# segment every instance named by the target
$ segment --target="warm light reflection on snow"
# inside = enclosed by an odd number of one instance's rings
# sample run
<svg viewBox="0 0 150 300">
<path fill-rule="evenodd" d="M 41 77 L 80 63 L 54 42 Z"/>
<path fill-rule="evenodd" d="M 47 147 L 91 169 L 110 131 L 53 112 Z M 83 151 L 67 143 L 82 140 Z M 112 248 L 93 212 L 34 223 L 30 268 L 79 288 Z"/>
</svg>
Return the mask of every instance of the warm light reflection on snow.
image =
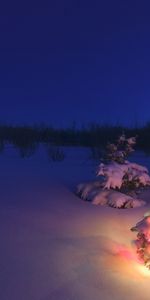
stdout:
<svg viewBox="0 0 150 300">
<path fill-rule="evenodd" d="M 143 276 L 150 277 L 150 270 L 140 261 L 138 259 L 136 255 L 137 254 L 133 252 L 133 249 L 130 249 L 130 250 L 126 248 L 121 246 L 118 252 L 118 259 L 120 258 L 122 262 L 121 266 L 121 270 L 124 272 L 127 272 L 128 274 L 133 272 L 134 274 L 134 271 L 136 275 L 141 275 L 143 278 Z M 129 272 L 130 271 L 132 272 Z"/>
<path fill-rule="evenodd" d="M 142 273 L 140 274 L 146 277 L 150 277 L 150 270 L 142 264 L 139 263 L 137 266 L 137 271 L 138 269 L 139 273 Z"/>
</svg>

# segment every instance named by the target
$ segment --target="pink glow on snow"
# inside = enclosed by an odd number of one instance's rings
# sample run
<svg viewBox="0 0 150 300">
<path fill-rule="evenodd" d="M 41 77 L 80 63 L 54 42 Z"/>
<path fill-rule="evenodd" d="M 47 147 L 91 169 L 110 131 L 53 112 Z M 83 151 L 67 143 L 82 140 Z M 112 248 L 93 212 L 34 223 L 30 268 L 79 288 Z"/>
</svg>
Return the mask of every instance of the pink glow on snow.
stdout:
<svg viewBox="0 0 150 300">
<path fill-rule="evenodd" d="M 134 253 L 130 250 L 124 247 L 125 248 L 121 247 L 119 247 L 121 248 L 117 250 L 120 250 L 118 252 L 119 256 L 125 259 L 129 260 L 133 260 L 138 262 L 139 261 Z"/>
<path fill-rule="evenodd" d="M 135 251 L 134 253 L 134 249 L 129 249 L 123 246 L 118 246 L 118 249 L 115 250 L 118 250 L 117 254 L 119 262 L 121 259 L 121 263 L 120 267 L 122 271 L 127 273 L 131 272 L 132 274 L 132 271 L 135 272 L 135 277 L 140 276 L 139 278 L 144 276 L 149 277 L 150 277 L 150 271 L 143 263 L 140 259 L 139 260 Z"/>
</svg>

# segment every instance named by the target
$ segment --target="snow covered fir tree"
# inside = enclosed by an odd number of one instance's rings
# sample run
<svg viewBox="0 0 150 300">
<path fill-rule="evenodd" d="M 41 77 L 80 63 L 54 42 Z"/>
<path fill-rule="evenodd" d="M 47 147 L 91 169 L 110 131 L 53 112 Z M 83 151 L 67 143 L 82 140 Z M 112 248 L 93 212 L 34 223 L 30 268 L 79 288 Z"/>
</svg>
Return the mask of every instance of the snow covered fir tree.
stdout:
<svg viewBox="0 0 150 300">
<path fill-rule="evenodd" d="M 107 145 L 106 153 L 102 163 L 99 165 L 97 175 L 100 179 L 96 182 L 84 183 L 77 185 L 77 194 L 83 199 L 91 202 L 96 205 L 102 205 L 109 206 L 117 208 L 129 208 L 140 207 L 146 203 L 138 198 L 137 195 L 140 189 L 150 185 L 150 177 L 148 173 L 148 169 L 145 167 L 136 163 L 131 162 L 127 160 L 128 156 L 134 151 L 134 147 L 136 143 L 136 137 L 127 138 L 123 133 L 118 139 L 116 143 Z"/>
<path fill-rule="evenodd" d="M 150 212 L 149 212 L 145 214 L 143 219 L 139 222 L 135 226 L 131 228 L 131 231 L 137 232 L 137 238 L 135 242 L 135 243 L 137 250 L 137 254 L 140 262 L 144 263 L 145 266 L 150 269 Z"/>
</svg>

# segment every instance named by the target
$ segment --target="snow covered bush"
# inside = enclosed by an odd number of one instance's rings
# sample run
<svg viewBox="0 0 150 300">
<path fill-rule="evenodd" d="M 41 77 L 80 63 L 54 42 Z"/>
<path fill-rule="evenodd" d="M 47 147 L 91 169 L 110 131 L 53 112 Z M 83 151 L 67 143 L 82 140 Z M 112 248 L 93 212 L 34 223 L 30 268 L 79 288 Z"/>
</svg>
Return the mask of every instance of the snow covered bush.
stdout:
<svg viewBox="0 0 150 300">
<path fill-rule="evenodd" d="M 117 191 L 111 190 L 100 190 L 99 192 L 95 194 L 93 198 L 92 203 L 96 205 L 104 205 L 116 208 L 132 208 L 139 207 L 145 204 L 145 202 L 141 200 L 132 198 L 131 196 L 127 195 L 124 194 Z"/>
<path fill-rule="evenodd" d="M 100 190 L 98 189 L 101 188 L 101 184 L 100 181 L 95 181 L 97 182 L 82 183 L 77 186 L 77 194 L 83 199 L 85 199 L 91 201 L 91 195 L 93 191 L 95 193 Z"/>
<path fill-rule="evenodd" d="M 103 187 L 108 189 L 112 188 L 113 189 L 117 189 L 128 193 L 129 192 L 136 189 L 141 187 L 150 186 L 150 177 L 148 173 L 148 169 L 138 164 L 129 162 L 130 161 L 126 160 L 129 154 L 134 151 L 133 147 L 136 143 L 136 139 L 137 138 L 133 137 L 126 139 L 125 135 L 122 135 L 118 140 L 117 144 L 109 144 L 108 148 L 109 150 L 106 157 L 106 163 L 101 163 L 98 170 L 98 175 L 103 176 L 104 178 Z"/>
<path fill-rule="evenodd" d="M 128 191 L 136 189 L 140 187 L 149 186 L 150 184 L 150 177 L 148 173 L 148 169 L 147 168 L 142 166 L 135 163 L 132 163 L 126 160 L 124 164 L 119 164 L 115 162 L 113 162 L 109 164 L 100 164 L 98 172 L 98 175 L 104 176 L 104 178 L 103 187 L 108 189 L 112 188 L 115 189 L 124 190 Z"/>
<path fill-rule="evenodd" d="M 137 254 L 140 261 L 145 264 L 145 266 L 149 268 L 150 270 L 150 213 L 147 213 L 142 220 L 135 225 L 137 226 L 132 227 L 131 230 L 137 232 L 137 238 L 135 242 L 137 250 Z"/>
<path fill-rule="evenodd" d="M 147 168 L 138 164 L 130 162 L 127 159 L 128 155 L 134 151 L 133 147 L 136 143 L 136 138 L 134 137 L 126 138 L 124 134 L 119 137 L 119 138 L 116 144 L 110 144 L 107 146 L 107 150 L 104 162 L 100 164 L 98 169 L 97 176 L 101 176 L 100 181 L 93 182 L 81 184 L 78 185 L 77 189 L 77 193 L 81 198 L 85 200 L 90 201 L 94 204 L 104 205 L 119 208 L 132 208 L 141 206 L 145 204 L 145 202 L 141 200 L 137 199 L 136 192 L 140 187 L 150 186 L 150 178 Z M 134 198 L 130 196 L 134 194 Z"/>
<path fill-rule="evenodd" d="M 106 189 L 102 188 L 102 184 L 100 182 L 96 181 L 96 182 L 85 183 L 77 185 L 77 193 L 83 200 L 90 201 L 95 205 L 105 206 L 109 206 L 115 208 L 124 208 L 124 209 L 128 208 L 132 208 L 139 207 L 145 205 L 145 201 L 139 200 L 141 199 L 134 198 L 128 195 L 122 193 L 118 191 L 111 189 Z"/>
</svg>

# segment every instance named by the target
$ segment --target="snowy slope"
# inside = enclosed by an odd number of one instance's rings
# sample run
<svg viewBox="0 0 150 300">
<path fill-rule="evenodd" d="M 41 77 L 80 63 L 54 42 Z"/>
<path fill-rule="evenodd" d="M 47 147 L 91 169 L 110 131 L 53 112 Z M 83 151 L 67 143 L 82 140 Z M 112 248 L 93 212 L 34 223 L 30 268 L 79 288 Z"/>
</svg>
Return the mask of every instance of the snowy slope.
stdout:
<svg viewBox="0 0 150 300">
<path fill-rule="evenodd" d="M 61 185 L 51 183 L 51 170 L 45 159 L 37 157 L 27 160 L 20 160 L 5 154 L 3 158 L 0 177 L 1 181 L 0 214 L 0 238 L 1 242 L 0 257 L 1 274 L 0 279 L 0 300 L 97 300 L 101 299 L 110 300 L 127 300 L 131 299 L 138 300 L 149 300 L 149 290 L 150 272 L 137 261 L 133 241 L 135 234 L 129 229 L 140 220 L 145 212 L 150 209 L 150 205 L 132 210 L 122 210 L 93 206 L 89 203 L 82 201 Z M 72 165 L 70 176 L 77 182 L 77 167 Z M 57 176 L 58 168 L 63 173 L 63 165 L 57 165 L 55 171 Z M 145 192 L 144 198 L 149 199 L 149 192 Z"/>
<path fill-rule="evenodd" d="M 149 300 L 149 287 L 150 273 L 147 278 L 148 271 L 137 262 L 132 241 L 134 237 L 133 233 L 129 230 L 142 216 L 146 209 L 137 209 L 130 211 L 107 208 L 98 208 L 84 202 L 80 201 L 73 195 L 60 187 L 59 193 L 53 192 L 47 184 L 45 186 L 26 189 L 21 192 L 18 196 L 22 201 L 22 205 L 16 205 L 6 208 L 1 209 L 0 216 L 0 220 L 1 224 L 0 229 L 1 238 L 0 259 L 1 270 L 0 295 L 1 300 L 7 299 L 14 300 L 63 300 L 70 299 L 86 300 L 113 299 L 120 300 L 135 299 Z M 26 205 L 24 197 L 29 200 Z M 39 200 L 43 201 L 40 206 Z"/>
</svg>

